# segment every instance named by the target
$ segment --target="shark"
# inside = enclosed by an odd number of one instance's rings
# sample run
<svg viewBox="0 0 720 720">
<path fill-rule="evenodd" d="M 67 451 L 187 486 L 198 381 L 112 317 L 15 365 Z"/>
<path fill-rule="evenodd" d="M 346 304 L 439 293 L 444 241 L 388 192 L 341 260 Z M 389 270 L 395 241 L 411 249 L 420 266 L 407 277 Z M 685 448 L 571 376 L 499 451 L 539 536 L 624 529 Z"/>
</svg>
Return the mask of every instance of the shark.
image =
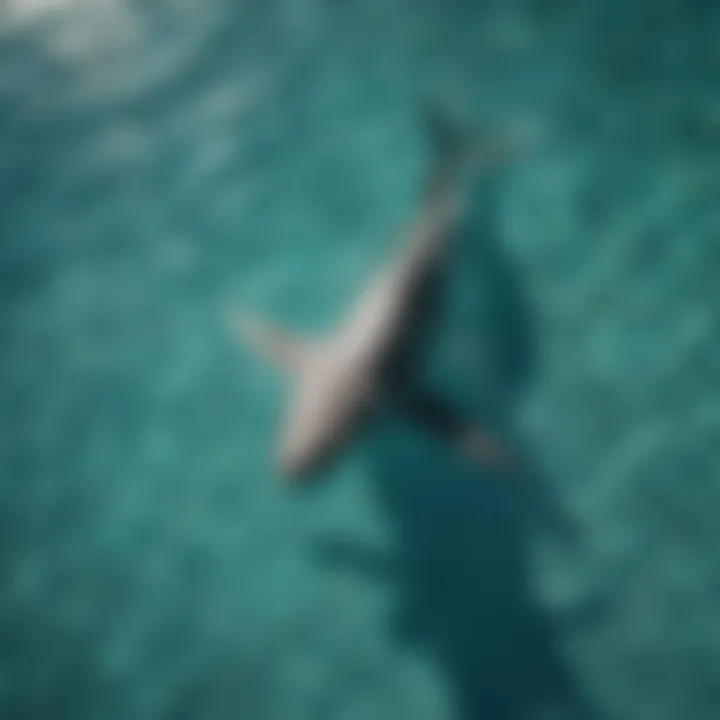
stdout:
<svg viewBox="0 0 720 720">
<path fill-rule="evenodd" d="M 317 339 L 303 338 L 237 307 L 229 312 L 229 326 L 238 341 L 292 377 L 294 381 L 275 452 L 275 467 L 285 479 L 305 482 L 336 457 L 366 423 L 384 400 L 411 397 L 406 379 L 417 349 L 417 339 L 429 325 L 433 292 L 446 257 L 448 244 L 462 219 L 468 173 L 492 169 L 516 154 L 523 138 L 515 131 L 485 134 L 470 133 L 435 108 L 426 108 L 425 115 L 433 147 L 433 162 L 420 204 L 389 260 L 375 272 L 354 303 L 330 332 Z M 400 404 L 424 416 L 425 425 L 440 427 L 458 449 L 478 461 L 508 468 L 513 457 L 493 435 L 452 415 L 443 404 L 400 400 Z"/>
</svg>

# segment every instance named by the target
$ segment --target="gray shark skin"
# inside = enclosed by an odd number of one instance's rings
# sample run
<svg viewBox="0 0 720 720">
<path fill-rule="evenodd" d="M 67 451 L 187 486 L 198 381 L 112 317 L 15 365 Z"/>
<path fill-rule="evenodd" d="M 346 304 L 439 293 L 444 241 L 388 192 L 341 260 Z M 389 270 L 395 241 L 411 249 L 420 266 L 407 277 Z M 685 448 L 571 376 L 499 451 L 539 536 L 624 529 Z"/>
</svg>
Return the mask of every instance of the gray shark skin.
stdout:
<svg viewBox="0 0 720 720">
<path fill-rule="evenodd" d="M 231 315 L 231 326 L 240 340 L 293 376 L 295 381 L 291 399 L 286 412 L 276 459 L 278 469 L 287 479 L 304 480 L 330 461 L 370 417 L 379 400 L 392 391 L 392 367 L 412 359 L 405 357 L 412 346 L 410 339 L 427 319 L 427 309 L 418 300 L 443 260 L 445 248 L 461 217 L 463 177 L 469 169 L 486 169 L 506 160 L 518 148 L 515 134 L 480 142 L 463 138 L 440 118 L 434 118 L 436 139 L 440 146 L 421 207 L 394 256 L 372 279 L 349 312 L 332 332 L 316 342 L 297 339 L 238 310 Z M 503 459 L 493 441 L 483 434 L 462 427 L 455 437 L 460 450 L 488 461 Z"/>
</svg>

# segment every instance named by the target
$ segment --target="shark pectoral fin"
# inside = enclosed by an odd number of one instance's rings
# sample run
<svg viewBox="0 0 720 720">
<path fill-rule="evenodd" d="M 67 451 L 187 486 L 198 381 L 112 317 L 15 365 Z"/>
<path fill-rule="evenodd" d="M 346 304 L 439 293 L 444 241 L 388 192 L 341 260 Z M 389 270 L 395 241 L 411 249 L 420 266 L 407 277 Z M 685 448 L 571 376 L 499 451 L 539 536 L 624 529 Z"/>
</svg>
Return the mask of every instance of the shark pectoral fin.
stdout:
<svg viewBox="0 0 720 720">
<path fill-rule="evenodd" d="M 257 353 L 281 367 L 289 371 L 298 372 L 310 362 L 314 352 L 313 343 L 292 337 L 283 331 L 264 322 L 240 310 L 234 310 L 229 317 L 229 324 L 236 338 L 254 349 Z"/>
<path fill-rule="evenodd" d="M 456 436 L 455 441 L 459 449 L 471 459 L 487 467 L 506 472 L 512 472 L 518 470 L 518 462 L 514 455 L 499 438 L 494 436 L 475 426 L 466 426 Z"/>
<path fill-rule="evenodd" d="M 397 386 L 389 397 L 404 415 L 453 446 L 460 453 L 474 462 L 488 468 L 514 473 L 520 469 L 519 462 L 502 439 L 481 427 L 453 408 L 450 403 L 433 393 L 416 388 Z"/>
</svg>

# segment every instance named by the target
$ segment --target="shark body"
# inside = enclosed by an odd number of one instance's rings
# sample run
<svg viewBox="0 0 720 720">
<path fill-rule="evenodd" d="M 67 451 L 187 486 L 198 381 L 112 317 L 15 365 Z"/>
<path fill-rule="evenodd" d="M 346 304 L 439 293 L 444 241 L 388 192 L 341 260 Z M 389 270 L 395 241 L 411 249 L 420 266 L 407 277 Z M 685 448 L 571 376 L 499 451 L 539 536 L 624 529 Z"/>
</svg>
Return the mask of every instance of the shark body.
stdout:
<svg viewBox="0 0 720 720">
<path fill-rule="evenodd" d="M 392 392 L 398 369 L 406 363 L 415 338 L 427 323 L 429 308 L 424 296 L 442 263 L 447 242 L 452 237 L 462 213 L 462 179 L 469 166 L 493 164 L 506 156 L 507 143 L 485 143 L 477 148 L 441 126 L 441 139 L 446 140 L 441 148 L 420 210 L 391 261 L 373 277 L 348 314 L 330 334 L 318 341 L 304 341 L 243 313 L 236 313 L 233 318 L 234 329 L 243 340 L 294 377 L 293 394 L 285 416 L 276 458 L 278 469 L 285 477 L 303 480 L 335 455 L 369 417 L 381 398 Z M 491 457 L 493 448 L 484 436 L 461 433 L 456 440 L 462 448 Z"/>
</svg>

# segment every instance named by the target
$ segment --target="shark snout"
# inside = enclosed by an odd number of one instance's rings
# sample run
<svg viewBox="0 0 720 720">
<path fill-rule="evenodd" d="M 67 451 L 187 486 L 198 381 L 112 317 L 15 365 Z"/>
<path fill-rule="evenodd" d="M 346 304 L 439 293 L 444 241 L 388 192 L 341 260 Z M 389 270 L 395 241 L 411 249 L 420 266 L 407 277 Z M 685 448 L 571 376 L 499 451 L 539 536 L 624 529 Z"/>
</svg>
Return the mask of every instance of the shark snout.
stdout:
<svg viewBox="0 0 720 720">
<path fill-rule="evenodd" d="M 291 481 L 299 481 L 303 480 L 310 474 L 314 467 L 315 463 L 312 455 L 303 449 L 290 446 L 287 446 L 280 449 L 277 456 L 276 465 L 277 470 L 282 476 Z"/>
</svg>

